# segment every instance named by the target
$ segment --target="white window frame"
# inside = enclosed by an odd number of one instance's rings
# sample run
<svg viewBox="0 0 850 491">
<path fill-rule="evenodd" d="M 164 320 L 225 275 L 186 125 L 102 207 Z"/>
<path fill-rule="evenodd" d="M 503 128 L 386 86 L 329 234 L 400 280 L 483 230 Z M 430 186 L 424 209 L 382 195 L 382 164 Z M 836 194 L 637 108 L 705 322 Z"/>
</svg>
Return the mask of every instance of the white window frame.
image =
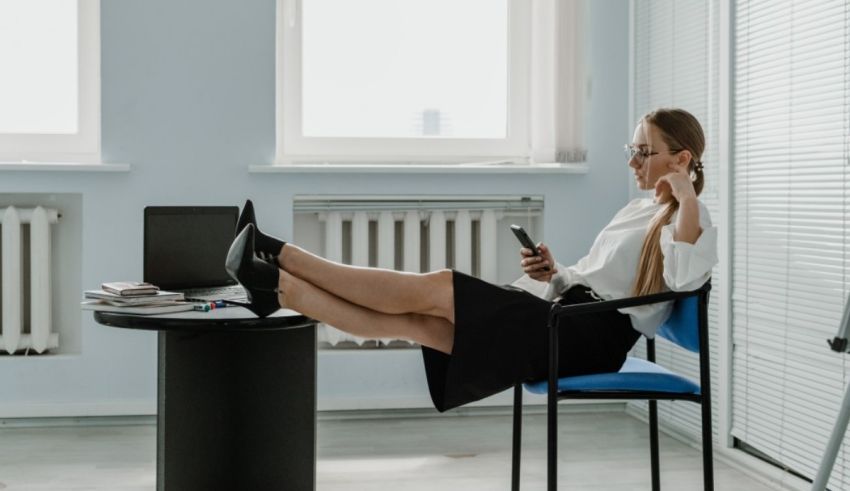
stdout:
<svg viewBox="0 0 850 491">
<path fill-rule="evenodd" d="M 78 0 L 78 132 L 74 134 L 0 134 L 0 161 L 9 162 L 31 161 L 36 162 L 51 162 L 66 161 L 96 163 L 100 160 L 100 0 Z"/>
<path fill-rule="evenodd" d="M 507 139 L 413 138 L 355 138 L 303 137 L 301 129 L 301 43 L 300 0 L 277 0 L 276 29 L 276 165 L 286 165 L 312 163 L 383 163 L 388 164 L 425 163 L 514 162 L 527 163 L 530 155 L 529 114 L 530 54 L 532 24 L 531 3 L 526 0 L 508 0 L 509 10 L 508 20 L 509 52 Z"/>
</svg>

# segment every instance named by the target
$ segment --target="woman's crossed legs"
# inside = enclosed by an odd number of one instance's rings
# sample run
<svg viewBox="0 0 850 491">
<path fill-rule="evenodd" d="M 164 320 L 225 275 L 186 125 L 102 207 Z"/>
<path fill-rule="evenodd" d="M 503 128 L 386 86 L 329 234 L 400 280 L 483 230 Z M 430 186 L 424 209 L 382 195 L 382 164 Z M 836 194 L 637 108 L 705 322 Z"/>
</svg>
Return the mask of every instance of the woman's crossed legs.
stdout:
<svg viewBox="0 0 850 491">
<path fill-rule="evenodd" d="M 422 274 L 344 265 L 322 258 L 287 242 L 278 254 L 279 278 L 279 301 L 281 305 L 360 337 L 406 339 L 451 355 L 454 336 L 454 299 L 452 270 L 442 270 Z"/>
</svg>

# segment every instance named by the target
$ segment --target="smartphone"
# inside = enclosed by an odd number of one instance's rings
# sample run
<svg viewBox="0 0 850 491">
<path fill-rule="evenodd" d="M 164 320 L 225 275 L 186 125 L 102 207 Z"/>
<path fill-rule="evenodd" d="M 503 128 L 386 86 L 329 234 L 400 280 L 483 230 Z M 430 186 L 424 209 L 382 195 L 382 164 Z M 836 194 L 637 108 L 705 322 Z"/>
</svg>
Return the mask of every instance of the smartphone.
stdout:
<svg viewBox="0 0 850 491">
<path fill-rule="evenodd" d="M 535 244 L 528 235 L 522 227 L 518 225 L 513 224 L 509 226 L 523 247 L 532 250 L 535 256 L 539 256 L 540 253 Z M 550 269 L 548 266 L 543 268 L 543 271 L 549 271 Z"/>
</svg>

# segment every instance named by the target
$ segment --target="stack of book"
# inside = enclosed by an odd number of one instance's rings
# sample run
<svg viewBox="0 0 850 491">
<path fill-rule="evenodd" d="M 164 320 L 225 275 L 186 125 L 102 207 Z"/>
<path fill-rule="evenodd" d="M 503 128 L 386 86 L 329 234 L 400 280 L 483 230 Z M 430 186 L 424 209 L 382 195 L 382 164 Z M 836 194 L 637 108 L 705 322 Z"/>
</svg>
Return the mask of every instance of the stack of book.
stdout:
<svg viewBox="0 0 850 491">
<path fill-rule="evenodd" d="M 162 291 L 153 284 L 141 282 L 110 282 L 102 285 L 100 290 L 89 290 L 84 292 L 85 299 L 80 306 L 85 310 L 105 311 L 132 314 L 159 314 L 193 310 L 194 304 L 185 300 L 183 293 Z"/>
</svg>

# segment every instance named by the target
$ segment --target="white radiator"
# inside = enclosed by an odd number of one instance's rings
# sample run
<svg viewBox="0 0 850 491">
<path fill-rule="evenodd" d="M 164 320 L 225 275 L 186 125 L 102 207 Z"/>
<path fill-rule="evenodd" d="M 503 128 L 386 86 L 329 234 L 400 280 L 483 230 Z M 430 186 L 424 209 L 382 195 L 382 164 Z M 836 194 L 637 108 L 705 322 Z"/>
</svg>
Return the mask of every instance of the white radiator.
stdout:
<svg viewBox="0 0 850 491">
<path fill-rule="evenodd" d="M 519 198 L 513 201 L 502 199 L 487 201 L 479 199 L 466 202 L 455 200 L 394 200 L 380 201 L 325 200 L 320 203 L 296 203 L 295 211 L 316 213 L 322 232 L 322 255 L 331 260 L 357 266 L 373 266 L 410 272 L 423 272 L 451 268 L 496 283 L 498 276 L 498 222 L 505 216 L 539 217 L 542 202 Z M 342 341 L 352 341 L 361 346 L 366 340 L 319 323 L 318 342 L 334 345 Z M 393 340 L 379 340 L 385 344 Z"/>
<path fill-rule="evenodd" d="M 318 219 L 324 223 L 326 240 L 324 258 L 343 263 L 343 223 L 348 220 L 351 224 L 350 235 L 351 253 L 350 264 L 357 266 L 369 266 L 370 251 L 377 256 L 377 267 L 396 270 L 396 257 L 400 255 L 402 267 L 397 269 L 409 272 L 435 271 L 451 266 L 447 259 L 453 257 L 454 269 L 472 275 L 475 261 L 480 261 L 479 278 L 495 282 L 497 265 L 495 246 L 480 248 L 481 243 L 492 245 L 496 243 L 496 223 L 500 216 L 499 212 L 492 210 L 477 211 L 411 210 L 404 212 L 384 210 L 376 212 L 359 211 L 351 212 L 333 211 L 320 214 Z M 365 339 L 354 336 L 322 323 L 318 332 L 318 340 L 335 344 L 341 341 L 354 341 L 361 345 Z M 421 233 L 424 225 L 428 231 L 428 246 L 426 252 L 421 246 Z M 480 240 L 473 244 L 473 222 L 479 223 Z M 377 224 L 377 241 L 370 237 L 370 220 Z M 396 241 L 396 222 L 401 222 L 403 231 L 400 242 Z M 447 239 L 453 223 L 453 242 Z M 427 268 L 422 268 L 422 264 L 427 261 Z"/>
<path fill-rule="evenodd" d="M 59 215 L 57 211 L 39 206 L 35 208 L 19 208 L 10 206 L 0 210 L 0 220 L 2 236 L 2 260 L 0 264 L 2 268 L 2 300 L 0 304 L 0 318 L 2 325 L 0 332 L 0 350 L 10 354 L 31 349 L 38 353 L 58 347 L 58 334 L 53 332 L 52 317 L 51 252 L 50 225 L 58 222 Z M 24 249 L 26 234 L 26 224 L 29 229 L 29 251 Z"/>
</svg>

